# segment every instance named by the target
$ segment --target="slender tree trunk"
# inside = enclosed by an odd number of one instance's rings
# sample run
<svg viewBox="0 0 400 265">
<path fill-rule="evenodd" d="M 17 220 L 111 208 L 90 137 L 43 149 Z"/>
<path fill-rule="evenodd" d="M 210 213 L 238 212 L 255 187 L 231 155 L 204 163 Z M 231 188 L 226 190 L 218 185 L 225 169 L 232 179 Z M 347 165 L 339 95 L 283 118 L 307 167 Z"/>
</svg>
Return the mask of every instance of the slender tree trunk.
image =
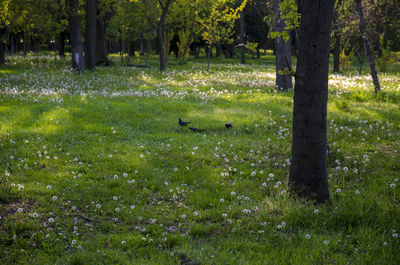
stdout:
<svg viewBox="0 0 400 265">
<path fill-rule="evenodd" d="M 70 38 L 72 55 L 72 67 L 74 71 L 84 71 L 85 67 L 83 53 L 83 47 L 81 34 L 80 21 L 78 13 L 79 0 L 70 0 L 69 5 L 70 10 L 69 19 Z"/>
<path fill-rule="evenodd" d="M 15 36 L 15 34 L 13 33 L 11 33 L 10 38 L 10 51 L 11 53 L 15 53 L 16 51 Z"/>
<path fill-rule="evenodd" d="M 165 71 L 166 69 L 165 52 L 164 47 L 163 32 L 163 28 L 168 10 L 168 9 L 171 4 L 173 0 L 167 0 L 165 4 L 165 7 L 162 3 L 161 0 L 159 0 L 159 2 L 162 7 L 162 13 L 159 22 L 157 26 L 157 40 L 159 55 L 160 67 L 160 71 Z"/>
<path fill-rule="evenodd" d="M 282 70 L 287 69 L 287 71 L 291 70 L 291 66 L 292 64 L 291 60 L 290 33 L 286 28 L 286 24 L 284 20 L 280 16 L 280 11 L 279 6 L 280 0 L 274 0 L 275 25 L 275 31 L 285 33 L 290 37 L 287 41 L 280 37 L 275 38 L 275 47 L 276 69 L 276 88 L 279 90 L 287 90 L 292 89 L 293 85 L 292 84 L 292 76 L 287 73 L 285 74 L 280 73 Z"/>
<path fill-rule="evenodd" d="M 339 32 L 336 31 L 334 34 L 335 43 L 334 44 L 334 54 L 333 70 L 335 73 L 339 73 L 340 71 L 340 49 L 341 51 L 340 44 L 340 36 Z"/>
<path fill-rule="evenodd" d="M 240 14 L 240 33 L 241 47 L 240 45 L 241 51 L 241 64 L 245 64 L 245 29 L 245 22 L 244 11 L 241 11 Z"/>
<path fill-rule="evenodd" d="M 151 38 L 147 38 L 146 41 L 145 57 L 145 66 L 147 67 L 149 66 L 148 62 L 150 51 L 151 46 L 150 39 Z"/>
<path fill-rule="evenodd" d="M 207 71 L 209 71 L 210 67 L 210 62 L 212 47 L 210 46 L 208 46 L 207 51 L 207 60 L 208 64 Z"/>
<path fill-rule="evenodd" d="M 86 13 L 86 27 L 85 42 L 86 50 L 85 54 L 86 64 L 88 69 L 94 69 L 96 65 L 96 36 L 97 14 L 97 4 L 96 0 L 86 0 L 86 7 L 85 5 Z"/>
<path fill-rule="evenodd" d="M 144 37 L 143 35 L 145 34 L 141 33 L 140 38 L 140 55 L 144 55 L 145 51 Z"/>
<path fill-rule="evenodd" d="M 340 22 L 338 17 L 339 15 L 339 9 L 341 5 L 342 0 L 339 0 L 336 5 L 334 9 L 333 16 L 333 25 L 332 27 L 334 39 L 334 44 L 333 55 L 334 59 L 333 66 L 333 72 L 338 73 L 339 73 L 340 69 L 340 62 L 341 42 L 340 44 L 341 38 L 339 28 L 341 27 Z"/>
<path fill-rule="evenodd" d="M 290 170 L 289 183 L 289 187 L 292 194 L 305 198 L 313 199 L 321 203 L 328 201 L 329 197 L 326 160 L 327 156 L 327 144 L 326 133 L 327 123 L 328 77 L 331 26 L 334 0 L 317 0 L 313 1 L 305 0 L 299 0 L 299 7 L 301 18 L 299 36 L 299 46 L 295 87 L 294 94 L 293 127 L 292 150 L 292 165 Z"/>
<path fill-rule="evenodd" d="M 363 74 L 362 73 L 363 63 L 364 61 L 361 53 L 356 49 L 355 48 L 355 53 L 358 59 L 359 63 L 359 75 Z"/>
<path fill-rule="evenodd" d="M 97 15 L 96 26 L 96 65 L 99 65 L 108 66 L 113 64 L 113 62 L 108 58 L 107 53 L 106 33 L 106 29 L 105 22 L 101 20 L 102 19 L 98 16 Z"/>
<path fill-rule="evenodd" d="M 257 45 L 257 59 L 260 59 L 260 47 L 261 46 Z"/>
<path fill-rule="evenodd" d="M 2 36 L 3 34 L 0 30 L 0 65 L 4 65 L 5 63 L 5 53 L 4 44 L 2 40 Z"/>
<path fill-rule="evenodd" d="M 26 56 L 28 52 L 29 46 L 29 35 L 27 30 L 24 31 L 23 46 L 23 52 L 24 56 Z"/>
<path fill-rule="evenodd" d="M 62 33 L 61 31 L 56 39 L 56 44 L 58 52 L 58 55 L 61 57 L 65 57 L 65 37 L 66 33 L 63 31 Z"/>
<path fill-rule="evenodd" d="M 370 73 L 372 78 L 375 89 L 375 93 L 377 93 L 381 90 L 379 81 L 376 69 L 374 60 L 374 56 L 370 46 L 370 44 L 366 30 L 365 20 L 364 19 L 362 7 L 361 0 L 356 0 L 357 6 L 357 11 L 360 21 L 360 32 L 363 38 L 364 44 L 365 53 L 368 59 L 370 69 Z"/>
</svg>

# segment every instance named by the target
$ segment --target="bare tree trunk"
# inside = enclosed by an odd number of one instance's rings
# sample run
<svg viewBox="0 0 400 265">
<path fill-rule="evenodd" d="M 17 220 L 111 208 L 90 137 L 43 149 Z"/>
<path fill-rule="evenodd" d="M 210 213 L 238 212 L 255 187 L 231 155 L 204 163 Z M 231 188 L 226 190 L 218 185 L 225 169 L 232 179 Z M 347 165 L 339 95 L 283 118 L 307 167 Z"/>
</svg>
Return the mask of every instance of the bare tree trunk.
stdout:
<svg viewBox="0 0 400 265">
<path fill-rule="evenodd" d="M 164 6 L 161 0 L 159 0 L 159 2 L 162 8 L 162 13 L 159 22 L 157 26 L 157 40 L 159 55 L 160 67 L 160 71 L 165 71 L 166 69 L 165 52 L 164 47 L 163 32 L 163 28 L 168 10 L 169 7 L 173 1 L 174 0 L 167 0 Z"/>
<path fill-rule="evenodd" d="M 0 30 L 0 65 L 4 65 L 5 63 L 5 53 L 4 44 L 2 40 L 3 31 L 2 33 Z"/>
<path fill-rule="evenodd" d="M 69 19 L 70 37 L 72 56 L 72 67 L 74 71 L 84 71 L 85 67 L 83 53 L 83 47 L 81 33 L 80 25 L 80 21 L 78 13 L 79 0 L 69 0 L 69 9 L 70 7 Z"/>
<path fill-rule="evenodd" d="M 23 40 L 23 52 L 24 56 L 26 56 L 28 52 L 29 46 L 29 35 L 27 30 L 24 31 Z"/>
<path fill-rule="evenodd" d="M 207 71 L 209 71 L 210 67 L 210 60 L 212 48 L 211 46 L 208 46 L 207 53 L 207 63 L 208 61 Z"/>
<path fill-rule="evenodd" d="M 15 53 L 16 51 L 15 36 L 15 34 L 13 33 L 11 33 L 10 38 L 10 51 L 11 53 Z"/>
<path fill-rule="evenodd" d="M 282 0 L 274 0 L 275 25 L 275 31 L 284 33 L 285 31 L 289 38 L 287 41 L 280 37 L 275 38 L 275 47 L 276 69 L 276 88 L 279 90 L 287 90 L 292 89 L 293 85 L 292 84 L 292 76 L 288 73 L 282 74 L 281 71 L 287 68 L 287 71 L 291 70 L 291 66 L 292 64 L 291 60 L 290 39 L 290 32 L 286 29 L 286 25 L 285 21 L 281 19 L 280 14 L 279 4 Z"/>
<path fill-rule="evenodd" d="M 61 57 L 65 57 L 65 37 L 66 33 L 63 31 L 64 32 L 60 32 L 59 34 L 56 38 L 56 48 L 58 51 L 58 55 Z"/>
<path fill-rule="evenodd" d="M 94 69 L 96 65 L 96 35 L 97 13 L 97 4 L 96 0 L 86 0 L 86 7 L 85 5 L 86 11 L 86 27 L 85 42 L 86 50 L 85 54 L 86 64 L 88 69 Z"/>
<path fill-rule="evenodd" d="M 340 72 L 340 38 L 340 34 L 337 32 L 335 32 L 334 35 L 335 42 L 334 45 L 334 49 L 333 53 L 334 57 L 333 68 L 333 72 L 338 73 Z"/>
<path fill-rule="evenodd" d="M 289 186 L 291 193 L 304 198 L 313 199 L 320 203 L 325 202 L 329 200 L 329 195 L 327 173 L 327 144 L 326 133 L 327 123 L 328 78 L 330 41 L 330 37 L 334 0 L 317 0 L 313 1 L 305 0 L 299 0 L 299 9 L 301 14 L 301 18 L 299 36 L 299 46 L 295 87 L 294 94 L 293 127 L 292 150 L 292 165 L 290 171 L 289 182 Z"/>
<path fill-rule="evenodd" d="M 241 64 L 245 64 L 245 24 L 244 13 L 243 9 L 240 13 L 240 35 L 241 47 L 240 45 L 241 51 Z"/>
<path fill-rule="evenodd" d="M 368 59 L 370 69 L 370 73 L 372 78 L 375 89 L 375 93 L 377 93 L 381 90 L 379 80 L 378 78 L 374 60 L 374 56 L 371 49 L 370 44 L 367 33 L 366 32 L 366 27 L 362 9 L 361 0 L 356 0 L 357 6 L 357 11 L 360 21 L 360 32 L 363 38 L 364 43 L 365 53 Z"/>
<path fill-rule="evenodd" d="M 96 28 L 96 65 L 101 65 L 108 66 L 113 64 L 113 62 L 108 58 L 106 44 L 107 46 L 106 39 L 106 31 L 105 22 L 98 16 L 97 15 Z"/>
<path fill-rule="evenodd" d="M 357 49 L 355 49 L 355 53 L 358 59 L 359 63 L 359 75 L 362 75 L 363 62 L 364 62 L 362 55 Z"/>
</svg>

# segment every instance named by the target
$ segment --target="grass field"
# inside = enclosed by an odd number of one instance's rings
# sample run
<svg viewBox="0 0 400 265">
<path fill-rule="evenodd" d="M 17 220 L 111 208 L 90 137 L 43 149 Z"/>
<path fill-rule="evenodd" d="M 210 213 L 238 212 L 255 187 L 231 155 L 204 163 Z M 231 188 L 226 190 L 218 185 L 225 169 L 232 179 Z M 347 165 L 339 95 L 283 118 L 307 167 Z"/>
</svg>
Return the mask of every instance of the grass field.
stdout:
<svg viewBox="0 0 400 265">
<path fill-rule="evenodd" d="M 400 65 L 391 65 L 391 72 L 380 75 L 383 92 L 375 96 L 369 75 L 356 76 L 356 67 L 341 75 L 329 75 L 328 140 L 330 149 L 328 167 L 331 205 L 316 205 L 291 198 L 286 190 L 290 161 L 291 131 L 293 92 L 277 92 L 274 88 L 275 73 L 272 56 L 268 55 L 243 66 L 228 60 L 214 60 L 210 72 L 206 71 L 206 60 L 190 61 L 184 65 L 171 61 L 167 72 L 160 74 L 154 57 L 150 69 L 122 66 L 102 67 L 80 74 L 70 73 L 70 61 L 44 56 L 8 57 L 7 65 L 0 68 L 0 264 L 310 264 L 400 264 L 400 201 Z M 178 126 L 178 117 L 191 122 L 194 127 L 208 130 L 203 133 L 194 133 L 187 128 Z M 225 129 L 224 124 L 232 121 L 233 128 Z"/>
</svg>

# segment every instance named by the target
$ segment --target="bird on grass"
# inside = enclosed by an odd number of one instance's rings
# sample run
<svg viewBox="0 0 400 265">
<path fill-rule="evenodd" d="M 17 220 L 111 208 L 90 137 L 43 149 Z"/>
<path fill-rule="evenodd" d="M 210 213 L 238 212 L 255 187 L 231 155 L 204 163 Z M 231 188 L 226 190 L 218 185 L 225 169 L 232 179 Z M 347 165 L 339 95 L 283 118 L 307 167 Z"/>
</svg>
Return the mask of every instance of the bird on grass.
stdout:
<svg viewBox="0 0 400 265">
<path fill-rule="evenodd" d="M 188 128 L 194 132 L 196 132 L 201 133 L 199 132 L 204 132 L 207 130 L 203 129 L 200 129 L 192 127 Z"/>
<path fill-rule="evenodd" d="M 191 123 L 192 122 L 187 122 L 183 121 L 180 117 L 178 120 L 179 121 L 179 125 L 182 126 L 186 126 L 186 125 Z"/>
<path fill-rule="evenodd" d="M 232 128 L 233 127 L 232 123 L 226 123 L 225 126 L 227 129 Z"/>
</svg>

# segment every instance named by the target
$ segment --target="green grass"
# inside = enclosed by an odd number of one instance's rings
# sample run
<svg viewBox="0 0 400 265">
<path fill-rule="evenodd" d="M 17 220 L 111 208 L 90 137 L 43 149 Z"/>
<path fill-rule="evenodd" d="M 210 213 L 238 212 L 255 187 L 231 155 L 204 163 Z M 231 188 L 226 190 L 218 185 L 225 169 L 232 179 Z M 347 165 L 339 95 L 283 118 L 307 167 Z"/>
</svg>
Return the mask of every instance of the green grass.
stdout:
<svg viewBox="0 0 400 265">
<path fill-rule="evenodd" d="M 287 181 L 290 164 L 292 92 L 281 93 L 274 90 L 274 68 L 272 55 L 264 55 L 261 60 L 249 59 L 249 65 L 241 66 L 234 60 L 214 59 L 210 72 L 206 71 L 206 59 L 190 60 L 183 65 L 170 58 L 168 72 L 158 73 L 156 57 L 151 58 L 149 70 L 118 65 L 78 74 L 70 73 L 70 62 L 45 56 L 8 57 L 7 65 L 0 69 L 0 264 L 400 264 L 400 243 L 397 235 L 400 229 L 399 191 L 400 165 L 400 86 L 399 65 L 392 65 L 393 72 L 380 75 L 383 92 L 375 96 L 369 75 L 357 76 L 353 70 L 340 75 L 331 75 L 328 111 L 328 139 L 331 151 L 328 164 L 331 205 L 317 205 L 291 198 L 287 192 Z M 208 129 L 200 134 L 178 126 L 178 117 L 192 122 L 193 127 Z M 225 129 L 224 124 L 233 121 L 233 129 Z"/>
</svg>

